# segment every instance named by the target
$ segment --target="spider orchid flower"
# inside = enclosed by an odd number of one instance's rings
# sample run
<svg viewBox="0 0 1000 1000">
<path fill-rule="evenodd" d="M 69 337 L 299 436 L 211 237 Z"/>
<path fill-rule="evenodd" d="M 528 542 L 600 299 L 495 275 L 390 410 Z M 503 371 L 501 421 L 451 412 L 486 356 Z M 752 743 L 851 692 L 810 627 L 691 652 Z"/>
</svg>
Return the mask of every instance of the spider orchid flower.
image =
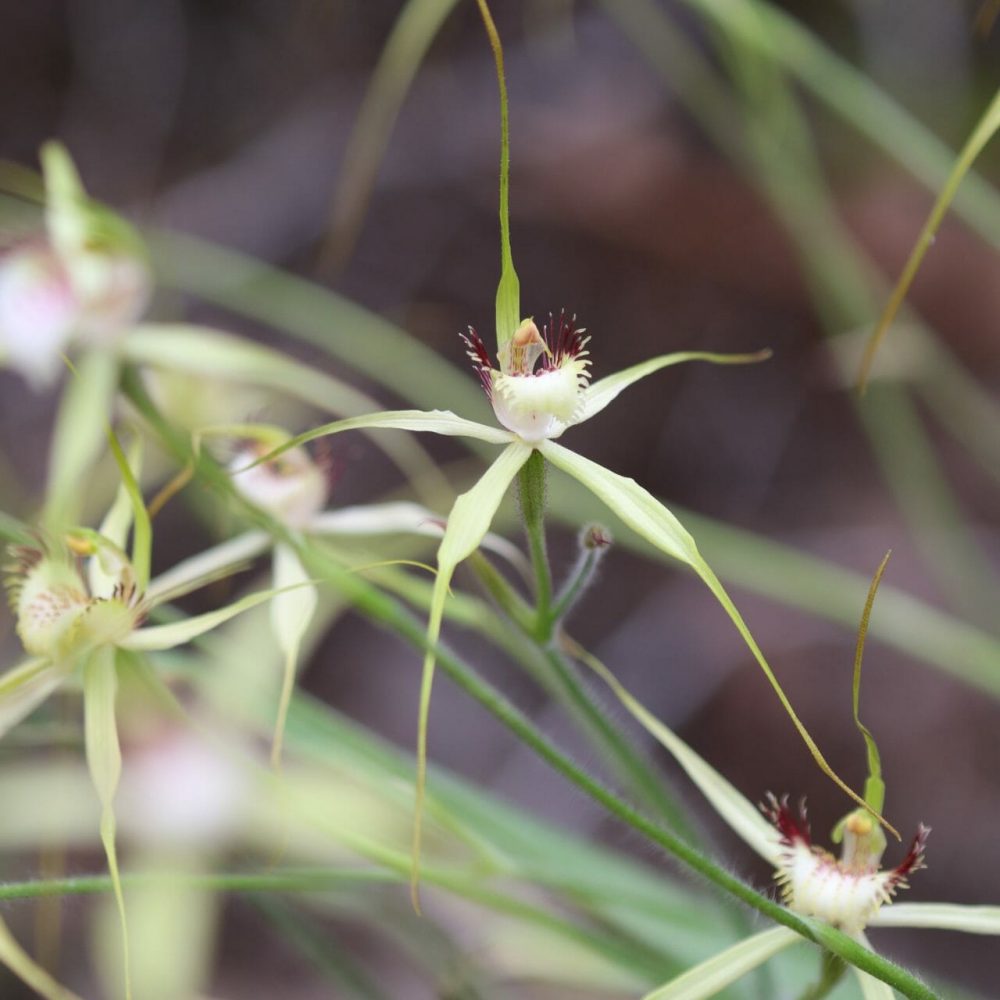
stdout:
<svg viewBox="0 0 1000 1000">
<path fill-rule="evenodd" d="M 834 776 L 791 706 L 737 608 L 698 549 L 694 539 L 669 509 L 633 480 L 620 475 L 555 442 L 566 429 L 596 416 L 630 385 L 659 370 L 686 361 L 705 361 L 720 364 L 741 364 L 763 360 L 769 353 L 739 354 L 680 352 L 659 356 L 594 382 L 589 381 L 583 338 L 574 321 L 563 314 L 540 334 L 533 322 L 525 321 L 499 348 L 500 368 L 493 368 L 481 341 L 475 336 L 465 338 L 474 364 L 503 427 L 493 427 L 465 419 L 449 411 L 387 411 L 329 423 L 288 440 L 256 462 L 270 462 L 310 441 L 354 429 L 389 428 L 471 438 L 501 447 L 501 452 L 476 484 L 454 501 L 437 554 L 437 574 L 430 608 L 418 724 L 417 820 L 415 827 L 415 860 L 419 852 L 419 818 L 426 763 L 426 723 L 435 662 L 433 648 L 439 636 L 448 589 L 456 567 L 481 545 L 508 487 L 535 452 L 589 489 L 625 524 L 653 546 L 692 568 L 718 599 L 748 645 L 809 748 L 828 775 Z"/>
<path fill-rule="evenodd" d="M 151 291 L 151 279 L 141 242 L 125 221 L 87 199 L 72 161 L 61 145 L 49 142 L 42 151 L 46 190 L 46 234 L 15 245 L 0 257 L 0 361 L 20 372 L 35 388 L 44 388 L 54 382 L 62 366 L 62 353 L 73 343 L 86 347 L 107 347 L 117 342 L 145 310 Z"/>
<path fill-rule="evenodd" d="M 503 447 L 499 456 L 472 488 L 455 499 L 437 555 L 438 569 L 429 614 L 418 715 L 416 795 L 411 890 L 413 905 L 419 913 L 418 886 L 422 812 L 426 772 L 427 723 L 437 644 L 450 582 L 456 567 L 479 547 L 510 484 L 536 452 L 545 460 L 576 479 L 612 510 L 620 520 L 650 544 L 694 569 L 718 599 L 738 629 L 821 769 L 861 806 L 864 801 L 836 776 L 796 714 L 732 600 L 700 553 L 693 538 L 671 512 L 640 485 L 556 443 L 565 430 L 595 417 L 630 385 L 659 370 L 678 363 L 697 360 L 726 364 L 763 361 L 771 352 L 729 355 L 703 352 L 680 352 L 656 357 L 592 383 L 587 342 L 575 320 L 562 313 L 540 332 L 532 319 L 521 319 L 519 279 L 513 265 L 509 219 L 509 174 L 510 160 L 508 106 L 501 42 L 485 0 L 477 0 L 494 54 L 499 88 L 501 124 L 499 202 L 501 269 L 495 304 L 498 367 L 494 367 L 483 342 L 472 329 L 464 341 L 502 429 L 467 420 L 447 411 L 390 411 L 331 423 L 293 439 L 269 455 L 268 459 L 312 439 L 352 429 L 393 428 L 472 438 Z"/>
<path fill-rule="evenodd" d="M 902 860 L 893 869 L 880 868 L 887 838 L 873 816 L 882 809 L 885 794 L 879 754 L 871 733 L 861 722 L 858 713 L 861 656 L 875 592 L 889 557 L 885 557 L 873 581 L 864 610 L 856 651 L 853 694 L 855 723 L 866 743 L 869 775 L 865 785 L 865 806 L 846 815 L 835 827 L 831 839 L 842 847 L 839 858 L 813 844 L 804 804 L 792 810 L 786 797 L 779 799 L 770 793 L 758 809 L 708 763 L 640 703 L 602 662 L 564 635 L 565 650 L 597 674 L 636 720 L 669 752 L 736 834 L 772 866 L 783 904 L 792 912 L 836 927 L 868 949 L 867 927 L 900 927 L 931 928 L 1000 935 L 1000 906 L 970 906 L 929 903 L 892 903 L 897 892 L 908 887 L 909 876 L 922 869 L 929 828 L 921 824 Z M 648 994 L 643 1000 L 707 1000 L 802 937 L 790 928 L 776 927 L 744 940 Z M 886 983 L 854 967 L 864 1000 L 892 1000 L 893 991 Z"/>
<path fill-rule="evenodd" d="M 894 868 L 880 868 L 886 839 L 868 811 L 859 809 L 849 813 L 835 828 L 833 840 L 842 844 L 839 858 L 812 843 L 804 805 L 792 810 L 786 797 L 779 799 L 769 794 L 760 811 L 673 733 L 667 740 L 661 739 L 732 829 L 773 867 L 783 903 L 795 913 L 822 921 L 844 932 L 866 948 L 872 947 L 865 934 L 867 928 L 912 927 L 1000 935 L 1000 906 L 971 906 L 943 903 L 894 903 L 893 896 L 908 885 L 909 876 L 925 867 L 924 856 L 929 828 L 921 824 L 902 860 Z M 776 927 L 753 936 L 698 965 L 671 982 L 649 993 L 643 1000 L 700 1000 L 716 993 L 802 938 L 790 928 Z M 894 992 L 886 983 L 855 967 L 854 971 L 864 1000 L 892 1000 Z"/>
<path fill-rule="evenodd" d="M 240 441 L 227 463 L 235 488 L 243 498 L 301 536 L 332 539 L 397 534 L 442 537 L 444 520 L 420 504 L 404 500 L 326 510 L 333 483 L 329 462 L 313 458 L 305 447 L 293 447 L 274 459 L 258 461 L 290 439 L 290 435 L 279 427 L 259 424 L 227 425 L 202 429 L 197 437 L 222 436 Z M 231 572 L 235 567 L 272 549 L 272 577 L 275 596 L 271 604 L 272 629 L 284 658 L 283 680 L 272 745 L 272 766 L 279 767 L 285 723 L 293 689 L 301 645 L 317 608 L 317 592 L 292 545 L 274 541 L 265 531 L 253 530 L 228 540 L 190 559 L 160 579 L 169 585 L 173 575 Z M 489 533 L 482 544 L 510 562 L 525 576 L 530 572 L 519 549 L 503 539 Z"/>
<path fill-rule="evenodd" d="M 194 559 L 162 578 L 149 580 L 151 537 L 149 519 L 130 467 L 115 439 L 111 442 L 124 481 L 99 531 L 79 527 L 59 537 L 11 547 L 4 579 L 19 636 L 30 659 L 0 675 L 0 737 L 26 717 L 52 693 L 78 676 L 83 688 L 86 759 L 102 809 L 100 830 L 121 919 L 126 959 L 126 994 L 130 996 L 124 903 L 118 869 L 113 804 L 121 772 L 121 755 L 114 712 L 119 675 L 141 667 L 141 653 L 172 649 L 203 635 L 244 611 L 276 596 L 274 591 L 257 592 L 220 609 L 165 625 L 146 624 L 152 610 L 223 576 L 216 566 L 203 567 Z M 131 558 L 122 547 L 131 528 L 134 534 Z M 6 960 L 1 941 L 0 960 Z"/>
</svg>

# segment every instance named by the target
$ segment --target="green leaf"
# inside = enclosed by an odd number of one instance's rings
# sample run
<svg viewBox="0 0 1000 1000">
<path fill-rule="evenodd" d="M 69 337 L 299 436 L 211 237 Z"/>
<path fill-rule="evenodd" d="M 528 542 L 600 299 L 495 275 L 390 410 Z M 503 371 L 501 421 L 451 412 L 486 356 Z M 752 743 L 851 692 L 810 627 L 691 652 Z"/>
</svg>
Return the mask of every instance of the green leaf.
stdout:
<svg viewBox="0 0 1000 1000">
<path fill-rule="evenodd" d="M 294 550 L 279 542 L 274 549 L 274 585 L 277 592 L 271 605 L 271 617 L 278 643 L 284 657 L 283 681 L 272 743 L 271 762 L 275 770 L 280 766 L 285 726 L 294 685 L 301 642 L 316 610 L 317 593 Z"/>
<path fill-rule="evenodd" d="M 184 644 L 208 632 L 234 617 L 272 598 L 281 591 L 275 589 L 268 589 L 248 596 L 223 608 L 197 616 L 158 626 L 146 626 L 135 631 L 120 643 L 121 648 L 137 651 L 162 651 Z"/>
<path fill-rule="evenodd" d="M 0 918 L 0 961 L 38 994 L 48 1000 L 80 1000 L 79 996 L 58 983 L 21 948 L 4 921 Z"/>
<path fill-rule="evenodd" d="M 92 654 L 84 665 L 83 680 L 85 718 L 85 740 L 87 763 L 101 806 L 100 836 L 106 854 L 121 926 L 124 968 L 125 993 L 127 1000 L 131 1000 L 131 988 L 128 929 L 116 849 L 116 824 L 113 804 L 121 774 L 121 756 L 115 714 L 117 679 L 114 647 L 101 647 Z"/>
<path fill-rule="evenodd" d="M 532 448 L 516 440 L 506 448 L 471 489 L 457 498 L 449 515 L 445 533 L 438 550 L 438 572 L 433 589 L 427 629 L 427 651 L 424 660 L 418 714 L 417 767 L 412 856 L 411 892 L 414 908 L 419 911 L 418 887 L 421 846 L 422 817 L 425 795 L 427 760 L 427 732 L 430 698 L 435 666 L 434 647 L 437 643 L 451 578 L 457 565 L 477 548 L 487 532 L 502 499 L 514 477 L 531 455 Z"/>
<path fill-rule="evenodd" d="M 898 903 L 880 908 L 870 922 L 870 926 L 891 927 L 932 928 L 979 934 L 1000 935 L 1000 906 L 950 904 L 946 903 L 917 903 Z"/>
<path fill-rule="evenodd" d="M 48 530 L 58 533 L 68 525 L 79 522 L 86 490 L 86 485 L 104 441 L 118 379 L 118 362 L 110 352 L 97 350 L 86 354 L 80 361 L 66 384 L 57 415 L 50 451 L 46 507 L 42 518 Z"/>
<path fill-rule="evenodd" d="M 643 1000 L 707 1000 L 784 949 L 801 940 L 799 935 L 785 927 L 777 927 L 748 938 L 691 969 L 669 983 L 647 994 Z"/>
<path fill-rule="evenodd" d="M 46 658 L 36 658 L 25 662 L 0 676 L 0 737 L 26 717 L 52 693 L 72 672 L 73 664 L 55 663 Z"/>
<path fill-rule="evenodd" d="M 402 7 L 374 68 L 369 75 L 365 94 L 339 166 L 339 176 L 334 197 L 330 240 L 324 256 L 339 264 L 347 259 L 359 233 L 378 169 L 399 111 L 419 67 L 445 19 L 456 5 L 457 0 L 408 0 Z"/>
<path fill-rule="evenodd" d="M 852 790 L 832 769 L 797 715 L 739 612 L 714 573 L 701 556 L 692 537 L 669 510 L 633 480 L 619 475 L 551 441 L 547 441 L 538 446 L 547 459 L 587 487 L 627 525 L 654 546 L 691 566 L 720 602 L 748 646 L 820 769 L 846 793 L 860 805 L 867 808 L 863 798 Z"/>
<path fill-rule="evenodd" d="M 769 349 L 746 354 L 727 354 L 693 351 L 678 352 L 656 357 L 630 367 L 592 383 L 583 393 L 580 415 L 573 422 L 578 424 L 593 417 L 613 401 L 622 391 L 643 378 L 666 367 L 689 361 L 703 361 L 719 364 L 745 364 L 761 362 L 770 358 L 772 353 Z"/>
<path fill-rule="evenodd" d="M 936 200 L 881 317 L 867 344 L 858 378 L 859 389 L 863 391 L 867 383 L 875 355 L 908 291 L 925 254 L 933 242 L 935 234 L 963 178 L 980 152 L 1000 127 L 1000 88 L 996 94 L 960 153 L 949 176 Z"/>
<path fill-rule="evenodd" d="M 776 865 L 779 857 L 779 836 L 754 805 L 671 730 L 651 713 L 627 690 L 601 661 L 567 637 L 567 652 L 597 674 L 610 688 L 629 713 L 671 754 L 701 791 L 718 813 L 741 838 L 764 859 Z"/>
</svg>

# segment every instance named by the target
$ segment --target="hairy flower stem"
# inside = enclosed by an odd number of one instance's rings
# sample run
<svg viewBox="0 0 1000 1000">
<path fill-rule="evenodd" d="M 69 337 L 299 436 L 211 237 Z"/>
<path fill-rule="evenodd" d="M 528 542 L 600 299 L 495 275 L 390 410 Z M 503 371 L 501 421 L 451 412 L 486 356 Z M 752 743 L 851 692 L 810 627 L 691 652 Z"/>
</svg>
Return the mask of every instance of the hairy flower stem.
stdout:
<svg viewBox="0 0 1000 1000">
<path fill-rule="evenodd" d="M 545 499 L 545 459 L 536 450 L 518 473 L 519 499 L 535 578 L 536 606 L 525 630 L 525 615 L 519 613 L 517 595 L 496 595 L 503 578 L 483 579 L 499 604 L 539 647 L 549 667 L 554 683 L 550 689 L 570 712 L 590 739 L 608 757 L 613 769 L 639 804 L 660 816 L 680 835 L 692 842 L 696 842 L 695 831 L 680 808 L 664 790 L 662 779 L 622 735 L 618 728 L 607 716 L 558 649 L 552 643 L 561 613 L 552 603 L 552 584 L 546 544 L 544 519 Z M 574 594 L 566 594 L 559 604 L 567 607 L 571 604 Z M 575 582 L 584 583 L 578 578 L 569 585 L 573 591 Z"/>
<path fill-rule="evenodd" d="M 551 576 L 547 554 L 544 524 L 545 490 L 545 462 L 543 457 L 536 449 L 518 473 L 518 485 L 521 510 L 528 541 L 531 560 L 535 576 L 535 589 L 536 605 L 534 633 L 540 643 L 547 644 L 552 638 L 553 619 L 551 613 L 552 591 Z"/>
<path fill-rule="evenodd" d="M 657 825 L 585 772 L 549 740 L 523 713 L 444 646 L 436 647 L 440 668 L 462 689 L 559 774 L 620 820 L 722 891 L 892 986 L 911 1000 L 938 1000 L 937 995 L 904 969 L 874 953 L 835 928 L 816 920 L 801 918 L 767 896 L 761 894 L 669 830 Z M 126 393 L 181 465 L 194 461 L 197 479 L 227 498 L 249 519 L 266 528 L 275 538 L 295 548 L 311 576 L 325 579 L 366 617 L 392 631 L 421 651 L 427 648 L 425 626 L 392 597 L 311 546 L 279 522 L 250 507 L 237 494 L 228 475 L 204 454 L 194 455 L 189 440 L 164 421 L 149 398 L 136 372 L 127 370 L 123 385 Z"/>
</svg>

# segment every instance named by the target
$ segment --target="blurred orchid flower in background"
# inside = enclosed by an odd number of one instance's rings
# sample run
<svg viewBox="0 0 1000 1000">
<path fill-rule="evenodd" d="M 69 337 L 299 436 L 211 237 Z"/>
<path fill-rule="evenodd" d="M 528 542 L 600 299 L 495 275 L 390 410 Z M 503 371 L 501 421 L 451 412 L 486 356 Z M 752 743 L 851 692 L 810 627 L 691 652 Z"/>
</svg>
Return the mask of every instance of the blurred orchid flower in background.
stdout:
<svg viewBox="0 0 1000 1000">
<path fill-rule="evenodd" d="M 88 199 L 66 149 L 51 141 L 42 150 L 46 195 L 45 235 L 14 244 L 0 258 L 0 362 L 20 372 L 38 390 L 53 384 L 61 369 L 63 353 L 72 345 L 94 349 L 113 345 L 143 315 L 151 293 L 151 277 L 141 240 L 125 220 Z"/>
</svg>

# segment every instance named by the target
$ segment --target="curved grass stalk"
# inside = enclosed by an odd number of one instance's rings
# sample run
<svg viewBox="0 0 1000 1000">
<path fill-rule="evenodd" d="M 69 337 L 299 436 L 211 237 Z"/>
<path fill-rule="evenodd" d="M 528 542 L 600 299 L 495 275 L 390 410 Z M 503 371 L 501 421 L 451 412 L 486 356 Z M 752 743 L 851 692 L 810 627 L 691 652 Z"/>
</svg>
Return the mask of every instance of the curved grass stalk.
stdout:
<svg viewBox="0 0 1000 1000">
<path fill-rule="evenodd" d="M 984 112 L 972 134 L 959 154 L 951 171 L 935 202 L 884 310 L 866 345 L 858 376 L 858 389 L 861 394 L 865 391 L 875 356 L 907 293 L 945 215 L 971 165 L 990 139 L 1000 128 L 1000 88 Z"/>
</svg>

